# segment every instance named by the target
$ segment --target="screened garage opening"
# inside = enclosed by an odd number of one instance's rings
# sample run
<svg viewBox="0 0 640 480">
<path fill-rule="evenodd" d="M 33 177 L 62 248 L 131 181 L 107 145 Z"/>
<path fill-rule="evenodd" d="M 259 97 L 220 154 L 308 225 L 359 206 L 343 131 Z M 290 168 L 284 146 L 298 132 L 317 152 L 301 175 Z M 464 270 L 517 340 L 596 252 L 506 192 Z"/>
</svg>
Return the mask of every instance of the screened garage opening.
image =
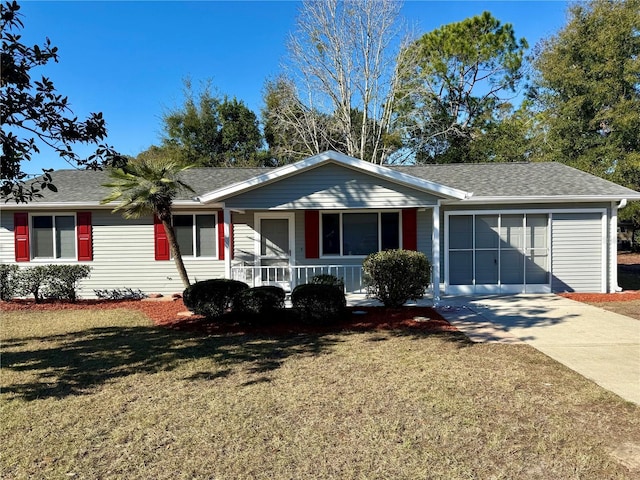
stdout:
<svg viewBox="0 0 640 480">
<path fill-rule="evenodd" d="M 447 219 L 445 263 L 445 275 L 446 293 L 453 294 L 530 293 L 547 293 L 551 291 L 550 282 L 550 238 L 549 215 L 545 213 L 477 213 L 461 214 L 447 213 Z"/>
</svg>

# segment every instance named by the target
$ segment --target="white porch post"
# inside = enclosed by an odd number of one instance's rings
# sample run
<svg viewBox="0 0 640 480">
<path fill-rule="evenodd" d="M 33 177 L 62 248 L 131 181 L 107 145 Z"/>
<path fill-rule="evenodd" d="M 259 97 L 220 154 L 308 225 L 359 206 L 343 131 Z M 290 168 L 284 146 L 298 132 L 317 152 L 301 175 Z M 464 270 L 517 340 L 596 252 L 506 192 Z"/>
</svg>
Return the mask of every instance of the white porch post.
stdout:
<svg viewBox="0 0 640 480">
<path fill-rule="evenodd" d="M 230 238 L 231 210 L 227 208 L 223 208 L 224 233 L 224 250 L 225 272 L 225 278 L 230 279 L 231 277 L 231 253 L 230 244 L 231 246 Z"/>
<path fill-rule="evenodd" d="M 617 269 L 617 213 L 618 207 L 616 202 L 611 202 L 611 213 L 609 221 L 610 222 L 609 245 L 609 261 L 607 262 L 609 267 L 609 281 L 608 292 L 613 293 L 621 290 L 618 284 Z"/>
<path fill-rule="evenodd" d="M 433 217 L 432 238 L 432 274 L 433 296 L 433 302 L 436 306 L 440 300 L 440 199 L 433 208 L 432 213 Z"/>
</svg>

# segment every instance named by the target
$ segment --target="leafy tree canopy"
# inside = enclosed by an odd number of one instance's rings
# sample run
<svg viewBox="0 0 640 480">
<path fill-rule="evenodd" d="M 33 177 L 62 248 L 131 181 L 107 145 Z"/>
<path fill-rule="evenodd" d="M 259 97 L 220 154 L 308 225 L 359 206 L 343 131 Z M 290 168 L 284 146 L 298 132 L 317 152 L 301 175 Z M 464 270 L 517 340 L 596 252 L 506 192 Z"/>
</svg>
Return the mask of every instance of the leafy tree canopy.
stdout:
<svg viewBox="0 0 640 480">
<path fill-rule="evenodd" d="M 640 0 L 613 1 L 609 0 L 592 0 L 587 3 L 578 3 L 569 8 L 569 22 L 559 33 L 541 44 L 533 64 L 536 69 L 531 95 L 537 108 L 541 150 L 537 159 L 549 161 L 558 161 L 640 191 Z M 621 216 L 639 216 L 637 203 L 621 211 Z"/>
<path fill-rule="evenodd" d="M 107 136 L 106 124 L 101 113 L 91 113 L 86 120 L 81 121 L 74 117 L 67 97 L 60 95 L 49 78 L 41 77 L 38 81 L 32 78 L 32 69 L 46 64 L 50 61 L 58 62 L 58 49 L 47 39 L 43 45 L 28 46 L 22 43 L 18 31 L 24 28 L 18 3 L 14 1 L 0 4 L 0 29 L 2 41 L 0 76 L 1 124 L 0 139 L 2 150 L 0 171 L 1 179 L 0 191 L 4 199 L 25 202 L 41 196 L 42 189 L 56 190 L 49 170 L 44 170 L 44 175 L 36 181 L 29 182 L 23 163 L 30 160 L 32 155 L 40 152 L 40 145 L 48 146 L 71 165 L 97 169 L 109 163 L 117 164 L 124 161 L 111 146 L 97 144 Z M 71 149 L 76 143 L 96 144 L 96 152 L 84 160 Z"/>
<path fill-rule="evenodd" d="M 265 162 L 266 154 L 262 151 L 263 139 L 256 116 L 243 102 L 233 98 L 213 96 L 209 83 L 197 94 L 192 89 L 191 82 L 187 80 L 185 84 L 185 101 L 184 105 L 165 114 L 163 118 L 164 128 L 164 135 L 162 139 L 162 148 L 168 149 L 181 161 L 202 166 L 254 166 Z"/>
<path fill-rule="evenodd" d="M 485 12 L 481 15 L 447 25 L 426 34 L 405 49 L 400 58 L 400 86 L 397 93 L 396 122 L 402 132 L 405 144 L 414 154 L 417 162 L 441 163 L 489 160 L 485 158 L 475 158 L 471 146 L 475 139 L 490 131 L 495 133 L 495 127 L 504 111 L 510 107 L 509 101 L 523 77 L 522 65 L 525 51 L 528 45 L 525 39 L 517 40 L 511 24 L 502 24 L 489 13 Z"/>
</svg>

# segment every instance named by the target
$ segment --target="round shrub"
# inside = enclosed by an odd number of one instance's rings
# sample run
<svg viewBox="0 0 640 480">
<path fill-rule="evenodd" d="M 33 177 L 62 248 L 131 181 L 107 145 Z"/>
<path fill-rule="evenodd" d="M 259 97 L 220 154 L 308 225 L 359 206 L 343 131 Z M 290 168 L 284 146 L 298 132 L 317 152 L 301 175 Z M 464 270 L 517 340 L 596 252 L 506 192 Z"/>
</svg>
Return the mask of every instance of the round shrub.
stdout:
<svg viewBox="0 0 640 480">
<path fill-rule="evenodd" d="M 364 281 L 367 286 L 367 291 L 369 295 L 379 300 L 387 307 L 397 308 L 401 306 L 408 300 L 414 300 L 422 298 L 431 281 L 431 264 L 424 253 L 408 250 L 399 250 L 389 250 L 373 253 L 367 256 L 363 263 Z"/>
<path fill-rule="evenodd" d="M 317 325 L 330 323 L 338 320 L 344 315 L 346 307 L 346 299 L 343 291 L 335 286 L 320 284 L 305 284 L 296 286 L 291 295 L 291 299 L 293 307 L 304 322 Z"/>
<path fill-rule="evenodd" d="M 343 279 L 331 274 L 320 274 L 312 277 L 309 283 L 314 284 L 318 284 L 334 286 L 338 288 L 342 291 L 344 291 L 344 283 Z"/>
<path fill-rule="evenodd" d="M 212 279 L 203 281 L 197 282 L 185 289 L 183 293 L 183 301 L 185 305 L 190 311 L 208 318 L 214 318 L 221 317 L 231 306 L 233 298 L 240 292 L 249 288 L 247 284 L 240 281 L 228 279 Z"/>
<path fill-rule="evenodd" d="M 281 287 L 275 286 L 259 286 L 240 291 L 233 299 L 232 304 L 232 311 L 245 314 L 266 314 L 285 307 L 285 291 Z"/>
<path fill-rule="evenodd" d="M 18 273 L 19 267 L 14 264 L 0 264 L 0 300 L 5 301 L 10 301 L 15 297 L 18 291 Z"/>
</svg>

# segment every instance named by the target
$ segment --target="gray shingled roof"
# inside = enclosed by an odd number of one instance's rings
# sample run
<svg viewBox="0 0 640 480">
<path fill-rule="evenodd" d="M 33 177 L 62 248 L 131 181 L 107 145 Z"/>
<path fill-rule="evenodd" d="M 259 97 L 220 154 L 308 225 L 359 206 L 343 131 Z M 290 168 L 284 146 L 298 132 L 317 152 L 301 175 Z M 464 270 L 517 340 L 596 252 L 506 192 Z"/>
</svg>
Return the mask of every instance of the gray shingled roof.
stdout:
<svg viewBox="0 0 640 480">
<path fill-rule="evenodd" d="M 76 170 L 57 170 L 52 173 L 52 180 L 58 191 L 54 192 L 45 191 L 45 198 L 33 200 L 35 202 L 99 202 L 109 194 L 110 189 L 101 185 L 110 181 L 107 171 Z M 186 192 L 180 195 L 177 200 L 190 199 L 197 195 L 201 195 L 219 188 L 243 181 L 265 172 L 269 168 L 195 168 L 183 172 L 181 177 L 185 183 L 192 187 L 195 193 Z"/>
<path fill-rule="evenodd" d="M 497 163 L 493 164 L 457 164 L 410 166 L 392 166 L 390 169 L 450 187 L 473 193 L 473 198 L 484 197 L 577 197 L 640 198 L 640 193 L 634 191 L 603 179 L 558 163 Z M 61 170 L 52 173 L 53 181 L 59 192 L 46 192 L 44 199 L 39 199 L 34 202 L 54 202 L 95 203 L 106 197 L 109 191 L 103 184 L 109 181 L 107 171 Z M 189 199 L 251 178 L 271 170 L 267 168 L 194 168 L 183 173 L 183 180 L 194 189 L 195 194 L 185 193 L 178 200 Z"/>
<path fill-rule="evenodd" d="M 473 197 L 529 197 L 552 196 L 625 196 L 634 195 L 638 197 L 639 193 L 609 181 L 559 163 L 542 162 L 540 163 L 498 163 L 476 164 L 450 164 L 392 167 L 395 170 L 421 178 L 473 193 Z"/>
</svg>

